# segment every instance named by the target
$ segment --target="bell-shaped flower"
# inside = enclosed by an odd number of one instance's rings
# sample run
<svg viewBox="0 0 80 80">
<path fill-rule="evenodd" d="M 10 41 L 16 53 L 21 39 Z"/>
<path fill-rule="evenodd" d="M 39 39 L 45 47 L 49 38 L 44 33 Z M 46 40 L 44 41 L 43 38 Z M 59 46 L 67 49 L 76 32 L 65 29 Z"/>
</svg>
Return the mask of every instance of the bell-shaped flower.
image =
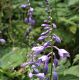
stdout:
<svg viewBox="0 0 80 80">
<path fill-rule="evenodd" d="M 55 67 L 59 66 L 58 65 L 58 59 L 56 58 L 55 57 L 53 62 Z"/>
<path fill-rule="evenodd" d="M 52 46 L 58 50 L 58 53 L 61 59 L 68 57 L 70 57 L 70 53 L 64 49 L 59 49 L 58 47 L 54 46 Z"/>
<path fill-rule="evenodd" d="M 45 48 L 42 46 L 37 46 L 39 47 L 34 47 L 33 46 L 32 51 L 35 51 L 33 52 L 37 55 L 44 51 Z"/>
<path fill-rule="evenodd" d="M 37 39 L 40 41 L 44 40 L 44 39 L 48 37 L 46 36 L 41 36 Z"/>
<path fill-rule="evenodd" d="M 43 24 L 40 26 L 45 27 L 49 27 L 51 25 L 47 24 Z"/>
<path fill-rule="evenodd" d="M 26 4 L 22 4 L 20 7 L 24 9 L 28 7 L 28 5 Z"/>
<path fill-rule="evenodd" d="M 45 77 L 44 73 L 39 73 L 34 75 L 40 79 L 44 79 Z"/>
<path fill-rule="evenodd" d="M 46 41 L 48 42 L 44 43 L 44 45 L 43 45 L 45 48 L 51 45 L 50 41 Z"/>
<path fill-rule="evenodd" d="M 44 55 L 41 57 L 37 59 L 42 60 L 42 62 L 45 62 L 49 60 L 49 57 L 45 55 Z"/>
<path fill-rule="evenodd" d="M 32 78 L 33 76 L 33 74 L 31 72 L 28 74 L 29 78 Z"/>
<path fill-rule="evenodd" d="M 25 18 L 24 22 L 28 24 L 31 24 L 33 27 L 35 24 L 35 20 L 31 18 L 33 17 L 28 17 L 30 18 Z"/>
<path fill-rule="evenodd" d="M 44 30 L 50 30 L 50 27 L 44 27 Z"/>
<path fill-rule="evenodd" d="M 53 80 L 58 80 L 58 75 L 56 71 L 54 71 L 53 74 Z"/>
<path fill-rule="evenodd" d="M 57 28 L 56 24 L 53 23 L 52 26 L 55 30 Z"/>
<path fill-rule="evenodd" d="M 6 42 L 5 39 L 0 39 L 0 43 L 3 44 L 7 43 Z"/>
<path fill-rule="evenodd" d="M 48 31 L 41 33 L 41 36 L 44 36 L 48 34 L 50 30 L 46 30 Z"/>
<path fill-rule="evenodd" d="M 57 43 L 61 43 L 61 39 L 56 35 L 54 34 L 52 37 L 53 40 Z"/>
<path fill-rule="evenodd" d="M 45 62 L 43 70 L 43 73 L 46 75 L 48 72 L 48 62 Z"/>
<path fill-rule="evenodd" d="M 40 71 L 36 68 L 33 69 L 33 74 L 38 74 L 39 72 Z"/>
</svg>

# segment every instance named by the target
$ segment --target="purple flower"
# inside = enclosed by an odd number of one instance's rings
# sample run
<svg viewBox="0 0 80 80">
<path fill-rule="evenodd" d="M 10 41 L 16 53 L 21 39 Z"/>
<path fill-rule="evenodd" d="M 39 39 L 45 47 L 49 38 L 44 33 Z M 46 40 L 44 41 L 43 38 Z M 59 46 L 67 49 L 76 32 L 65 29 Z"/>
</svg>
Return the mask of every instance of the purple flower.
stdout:
<svg viewBox="0 0 80 80">
<path fill-rule="evenodd" d="M 48 72 L 48 62 L 45 62 L 43 70 L 43 73 L 46 75 Z"/>
<path fill-rule="evenodd" d="M 48 34 L 50 30 L 46 30 L 48 31 L 41 33 L 41 36 L 44 36 Z"/>
<path fill-rule="evenodd" d="M 44 30 L 50 30 L 50 27 L 44 27 Z"/>
<path fill-rule="evenodd" d="M 0 43 L 3 44 L 7 43 L 6 42 L 5 39 L 0 39 Z"/>
<path fill-rule="evenodd" d="M 70 57 L 70 55 L 68 54 L 71 54 L 64 49 L 59 49 L 58 47 L 54 46 L 53 47 L 58 50 L 58 53 L 61 59 L 68 57 Z"/>
<path fill-rule="evenodd" d="M 37 39 L 40 41 L 44 40 L 44 39 L 48 37 L 46 36 L 41 36 Z"/>
<path fill-rule="evenodd" d="M 31 6 L 30 9 L 28 11 L 28 16 L 32 16 L 34 10 Z"/>
<path fill-rule="evenodd" d="M 49 57 L 45 55 L 41 56 L 43 57 L 37 58 L 43 61 L 41 62 L 45 62 L 49 60 Z"/>
<path fill-rule="evenodd" d="M 39 47 L 33 47 L 32 50 L 32 52 L 33 50 L 36 55 L 42 53 L 40 52 L 44 51 L 44 47 L 42 46 L 37 46 Z"/>
<path fill-rule="evenodd" d="M 45 27 L 49 27 L 51 25 L 47 24 L 43 24 L 40 26 Z"/>
<path fill-rule="evenodd" d="M 61 39 L 56 35 L 55 34 L 52 36 L 52 40 L 53 38 L 55 42 L 60 43 L 61 43 Z"/>
<path fill-rule="evenodd" d="M 53 74 L 53 80 L 58 80 L 58 76 L 57 72 L 54 71 Z"/>
<path fill-rule="evenodd" d="M 54 66 L 57 67 L 58 65 L 58 59 L 56 58 L 54 58 Z"/>
<path fill-rule="evenodd" d="M 46 47 L 51 45 L 49 40 L 48 42 L 47 40 L 46 44 L 45 42 L 43 46 Z"/>
<path fill-rule="evenodd" d="M 39 70 L 35 68 L 33 70 L 33 74 L 38 74 L 39 72 Z"/>
<path fill-rule="evenodd" d="M 59 54 L 61 59 L 68 57 L 70 57 L 69 52 L 68 52 L 64 49 L 58 49 L 58 54 Z"/>
<path fill-rule="evenodd" d="M 52 26 L 55 30 L 57 28 L 56 24 L 53 23 Z"/>
<path fill-rule="evenodd" d="M 20 7 L 24 9 L 29 6 L 26 4 L 22 4 Z"/>
<path fill-rule="evenodd" d="M 33 76 L 33 74 L 31 72 L 28 74 L 29 78 L 32 78 Z"/>
<path fill-rule="evenodd" d="M 32 17 L 28 17 L 30 18 L 25 18 L 24 22 L 28 24 L 28 23 L 32 25 L 33 27 L 35 25 L 35 21 L 36 20 L 32 19 Z"/>
<path fill-rule="evenodd" d="M 44 79 L 45 77 L 44 73 L 39 73 L 34 75 L 41 79 Z"/>
<path fill-rule="evenodd" d="M 35 63 L 36 66 L 40 66 L 42 62 L 41 58 L 40 60 L 39 58 Z"/>
</svg>

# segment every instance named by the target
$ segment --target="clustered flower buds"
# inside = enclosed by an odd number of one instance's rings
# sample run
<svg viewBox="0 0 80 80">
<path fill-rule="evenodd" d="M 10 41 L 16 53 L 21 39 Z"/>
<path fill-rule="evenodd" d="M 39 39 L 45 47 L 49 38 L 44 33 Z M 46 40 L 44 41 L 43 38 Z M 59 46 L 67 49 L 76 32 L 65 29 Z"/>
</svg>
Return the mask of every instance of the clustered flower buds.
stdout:
<svg viewBox="0 0 80 80">
<path fill-rule="evenodd" d="M 29 65 L 31 68 L 31 70 L 28 75 L 30 77 L 28 78 L 33 78 L 34 75 L 36 77 L 40 79 L 38 80 L 45 80 L 43 79 L 48 80 L 58 80 L 58 75 L 56 71 L 56 67 L 57 67 L 59 62 L 58 61 L 57 56 L 54 54 L 58 54 L 53 52 L 53 48 L 55 48 L 57 50 L 60 57 L 60 59 L 64 59 L 65 58 L 70 57 L 69 52 L 68 52 L 64 49 L 60 49 L 56 46 L 55 46 L 52 44 L 56 42 L 57 43 L 61 43 L 61 39 L 55 34 L 52 33 L 54 29 L 55 29 L 57 28 L 55 23 L 52 23 L 51 20 L 52 20 L 51 15 L 49 15 L 47 20 L 44 20 L 44 23 L 41 25 L 44 31 L 44 32 L 41 33 L 39 39 L 38 37 L 38 41 L 41 41 L 42 43 L 42 45 L 34 46 L 32 49 L 32 55 L 31 53 L 32 59 L 30 61 L 22 64 L 21 67 L 24 67 Z M 28 19 L 29 19 L 28 21 L 31 25 L 32 23 L 32 18 L 33 8 L 30 7 L 29 11 L 28 12 Z M 51 61 L 52 67 L 51 65 L 52 69 L 50 76 L 52 73 L 51 79 L 49 75 L 48 76 L 49 70 L 49 60 L 52 59 L 52 63 Z M 45 55 L 44 53 L 42 56 L 40 54 L 42 53 L 47 49 L 50 48 L 49 53 Z M 48 0 L 45 0 L 47 7 L 47 8 L 49 7 L 49 3 Z M 38 59 L 39 54 L 40 56 Z"/>
</svg>

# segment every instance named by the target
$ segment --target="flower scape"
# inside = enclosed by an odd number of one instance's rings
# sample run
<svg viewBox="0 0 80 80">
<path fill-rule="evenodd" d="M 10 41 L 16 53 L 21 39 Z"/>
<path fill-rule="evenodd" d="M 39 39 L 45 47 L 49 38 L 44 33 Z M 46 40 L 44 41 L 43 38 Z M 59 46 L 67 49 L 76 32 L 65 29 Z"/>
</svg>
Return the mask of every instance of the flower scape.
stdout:
<svg viewBox="0 0 80 80">
<path fill-rule="evenodd" d="M 64 49 L 61 49 L 56 46 L 55 47 L 53 43 L 61 44 L 61 40 L 60 37 L 55 34 L 51 33 L 56 29 L 57 29 L 57 28 L 56 24 L 52 22 L 52 18 L 50 14 L 51 13 L 50 8 L 49 2 L 48 0 L 44 0 L 46 5 L 46 12 L 48 15 L 46 21 L 45 19 L 43 24 L 41 24 L 41 26 L 43 30 L 43 31 L 40 35 L 40 36 L 37 40 L 43 43 L 41 44 L 43 45 L 33 46 L 31 50 L 32 50 L 31 55 L 30 53 L 31 57 L 31 60 L 26 62 L 22 64 L 21 63 L 21 67 L 25 68 L 26 66 L 30 66 L 30 71 L 28 73 L 28 77 L 32 80 L 34 78 L 38 78 L 40 80 L 58 80 L 58 74 L 56 70 L 57 67 L 59 62 L 59 58 L 58 60 L 56 55 L 57 53 L 54 53 L 53 49 L 56 49 L 58 51 L 58 54 L 60 58 L 60 60 L 64 60 L 64 58 L 66 58 L 70 57 L 70 53 Z M 34 23 L 34 20 L 32 18 L 33 8 L 30 7 L 29 12 L 28 10 L 28 15 L 29 17 L 25 19 L 25 23 L 26 22 L 31 25 L 35 24 Z M 46 49 L 47 49 L 50 48 L 49 53 L 45 55 L 44 52 L 45 54 Z M 49 67 L 49 63 L 51 63 L 51 68 L 50 68 Z M 22 7 L 23 8 L 27 6 L 24 5 L 20 7 Z M 40 54 L 43 53 L 43 55 Z M 49 68 L 50 70 L 50 71 L 49 73 Z"/>
</svg>

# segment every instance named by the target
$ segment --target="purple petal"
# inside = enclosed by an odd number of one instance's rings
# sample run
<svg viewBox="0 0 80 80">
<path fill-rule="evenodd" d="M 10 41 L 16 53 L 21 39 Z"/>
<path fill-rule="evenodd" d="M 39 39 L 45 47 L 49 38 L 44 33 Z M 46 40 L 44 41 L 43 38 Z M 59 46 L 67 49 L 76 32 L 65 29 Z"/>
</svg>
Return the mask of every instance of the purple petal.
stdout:
<svg viewBox="0 0 80 80">
<path fill-rule="evenodd" d="M 58 59 L 56 58 L 54 58 L 54 64 L 56 68 L 58 65 Z"/>
<path fill-rule="evenodd" d="M 51 45 L 49 40 L 48 42 L 47 40 L 46 44 L 45 42 L 43 46 L 46 47 Z"/>
<path fill-rule="evenodd" d="M 41 36 L 44 36 L 48 34 L 50 30 L 46 30 L 48 31 L 42 33 Z"/>
<path fill-rule="evenodd" d="M 43 24 L 40 26 L 45 27 L 49 27 L 51 25 L 47 24 Z"/>
<path fill-rule="evenodd" d="M 34 47 L 33 46 L 32 51 L 34 51 L 36 55 L 42 52 L 43 50 L 44 52 L 44 47 L 42 46 L 37 46 L 39 47 Z"/>
<path fill-rule="evenodd" d="M 0 43 L 5 44 L 6 43 L 5 39 L 0 39 Z"/>
<path fill-rule="evenodd" d="M 55 30 L 57 28 L 56 24 L 53 23 L 52 26 Z"/>
<path fill-rule="evenodd" d="M 41 36 L 37 39 L 40 41 L 44 40 L 44 39 L 48 37 L 46 36 Z"/>
<path fill-rule="evenodd" d="M 32 78 L 34 76 L 32 75 L 34 74 L 30 73 L 28 74 L 29 78 Z"/>
<path fill-rule="evenodd" d="M 22 4 L 20 7 L 24 9 L 29 6 L 26 4 Z"/>
<path fill-rule="evenodd" d="M 55 34 L 51 37 L 53 38 L 55 42 L 60 43 L 61 43 L 61 39 L 56 35 Z"/>
<path fill-rule="evenodd" d="M 53 74 L 53 80 L 58 80 L 58 76 L 57 72 L 54 71 Z"/>
<path fill-rule="evenodd" d="M 70 57 L 69 52 L 68 52 L 64 49 L 58 49 L 58 55 L 59 53 L 61 60 L 63 58 Z"/>
<path fill-rule="evenodd" d="M 36 76 L 41 79 L 44 79 L 45 77 L 44 73 L 39 73 L 34 76 Z"/>
</svg>

